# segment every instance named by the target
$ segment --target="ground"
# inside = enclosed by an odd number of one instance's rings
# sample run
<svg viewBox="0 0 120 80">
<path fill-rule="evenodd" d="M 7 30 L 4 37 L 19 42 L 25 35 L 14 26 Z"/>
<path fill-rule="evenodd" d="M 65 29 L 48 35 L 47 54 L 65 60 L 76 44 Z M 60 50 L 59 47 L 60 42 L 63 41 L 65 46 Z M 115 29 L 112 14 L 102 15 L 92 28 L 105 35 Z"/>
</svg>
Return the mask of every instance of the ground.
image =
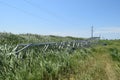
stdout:
<svg viewBox="0 0 120 80">
<path fill-rule="evenodd" d="M 80 65 L 78 73 L 74 75 L 70 75 L 72 76 L 68 79 L 64 79 L 67 80 L 120 80 L 119 71 L 120 73 L 120 67 L 118 67 L 117 63 L 112 58 L 112 56 L 111 56 L 109 51 L 107 51 L 108 47 L 107 48 L 102 46 L 100 47 L 99 47 L 97 51 L 93 53 L 93 55 L 88 58 L 85 62 L 84 61 L 82 65 L 80 62 L 79 67 Z"/>
</svg>

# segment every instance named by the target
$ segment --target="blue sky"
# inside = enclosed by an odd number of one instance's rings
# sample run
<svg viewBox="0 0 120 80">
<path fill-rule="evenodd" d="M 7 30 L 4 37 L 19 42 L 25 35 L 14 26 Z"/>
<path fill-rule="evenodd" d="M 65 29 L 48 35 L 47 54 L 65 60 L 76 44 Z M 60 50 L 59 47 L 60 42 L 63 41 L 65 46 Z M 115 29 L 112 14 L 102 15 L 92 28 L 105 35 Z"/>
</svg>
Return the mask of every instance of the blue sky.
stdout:
<svg viewBox="0 0 120 80">
<path fill-rule="evenodd" d="M 0 0 L 0 32 L 4 32 L 21 33 L 32 33 L 44 35 L 53 35 L 66 36 L 85 37 L 90 37 L 90 32 L 92 24 L 94 27 L 94 35 L 97 36 L 101 35 L 102 37 L 106 37 L 108 36 L 112 38 L 116 37 L 118 38 L 119 37 L 120 29 L 120 0 Z"/>
</svg>

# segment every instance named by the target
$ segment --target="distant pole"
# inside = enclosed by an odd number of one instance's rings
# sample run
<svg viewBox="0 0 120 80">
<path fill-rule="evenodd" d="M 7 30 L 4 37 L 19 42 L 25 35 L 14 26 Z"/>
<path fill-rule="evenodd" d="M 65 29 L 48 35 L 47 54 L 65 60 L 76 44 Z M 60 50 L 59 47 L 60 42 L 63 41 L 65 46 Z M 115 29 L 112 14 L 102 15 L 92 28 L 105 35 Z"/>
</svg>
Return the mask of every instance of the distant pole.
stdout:
<svg viewBox="0 0 120 80">
<path fill-rule="evenodd" d="M 102 36 L 101 37 L 101 33 L 99 36 L 100 40 Z"/>
<path fill-rule="evenodd" d="M 94 27 L 92 25 L 91 30 L 91 38 L 93 38 L 93 29 Z"/>
</svg>

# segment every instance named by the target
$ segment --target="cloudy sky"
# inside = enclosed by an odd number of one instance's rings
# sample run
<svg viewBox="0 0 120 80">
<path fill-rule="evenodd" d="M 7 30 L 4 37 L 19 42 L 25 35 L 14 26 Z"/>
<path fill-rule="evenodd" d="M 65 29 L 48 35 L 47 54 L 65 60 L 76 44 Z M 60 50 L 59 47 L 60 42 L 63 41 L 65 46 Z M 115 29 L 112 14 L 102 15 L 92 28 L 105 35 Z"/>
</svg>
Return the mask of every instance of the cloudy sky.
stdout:
<svg viewBox="0 0 120 80">
<path fill-rule="evenodd" d="M 120 13 L 120 0 L 0 0 L 0 32 L 4 32 L 21 33 L 32 33 L 44 35 L 53 35 L 66 36 L 85 37 L 90 37 L 91 30 L 91 26 L 94 26 L 94 36 L 101 36 L 105 38 L 120 38 Z"/>
</svg>

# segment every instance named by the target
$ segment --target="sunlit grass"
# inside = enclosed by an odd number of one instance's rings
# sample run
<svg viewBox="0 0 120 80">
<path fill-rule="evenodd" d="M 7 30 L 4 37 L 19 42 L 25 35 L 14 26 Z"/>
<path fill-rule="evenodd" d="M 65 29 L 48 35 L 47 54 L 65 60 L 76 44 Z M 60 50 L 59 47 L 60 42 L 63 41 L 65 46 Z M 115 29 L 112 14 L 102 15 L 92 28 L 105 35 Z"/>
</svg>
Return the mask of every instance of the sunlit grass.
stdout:
<svg viewBox="0 0 120 80">
<path fill-rule="evenodd" d="M 19 56 L 16 56 L 12 50 L 16 45 L 22 42 L 22 43 L 37 42 L 41 41 L 44 42 L 44 39 L 42 38 L 49 39 L 45 41 L 59 41 L 57 42 L 64 40 L 72 40 L 71 37 L 60 39 L 60 37 L 51 36 L 47 37 L 43 37 L 36 35 L 32 35 L 29 41 L 28 38 L 30 38 L 26 35 L 16 35 L 18 36 L 11 34 L 4 34 L 4 39 L 2 36 L 2 39 L 0 41 L 0 80 L 120 80 L 120 49 L 120 40 L 109 40 L 99 41 L 101 42 L 97 45 L 91 46 L 87 48 L 79 48 L 72 51 L 69 51 L 65 49 L 60 49 L 62 50 L 56 49 L 49 49 L 46 51 L 40 51 L 42 50 L 38 47 L 32 47 L 23 51 L 22 50 L 19 54 Z"/>
</svg>

